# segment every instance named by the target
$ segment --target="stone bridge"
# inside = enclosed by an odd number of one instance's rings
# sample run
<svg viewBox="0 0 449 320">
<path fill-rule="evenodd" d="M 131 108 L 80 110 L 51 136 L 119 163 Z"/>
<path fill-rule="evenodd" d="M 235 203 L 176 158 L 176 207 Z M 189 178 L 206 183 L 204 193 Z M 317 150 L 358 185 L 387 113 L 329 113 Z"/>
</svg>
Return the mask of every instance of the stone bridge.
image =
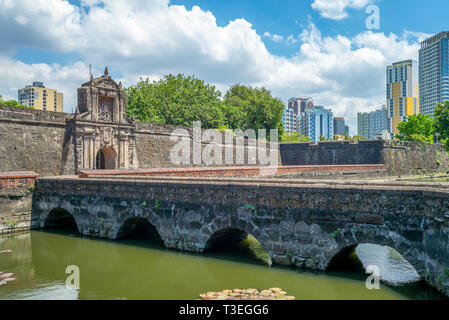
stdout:
<svg viewBox="0 0 449 320">
<path fill-rule="evenodd" d="M 38 179 L 33 197 L 32 228 L 46 228 L 73 218 L 80 233 L 84 235 L 112 239 L 125 237 L 148 226 L 159 234 L 166 247 L 201 253 L 217 243 L 239 240 L 250 233 L 258 240 L 269 254 L 274 263 L 324 271 L 335 258 L 358 244 L 367 243 L 390 246 L 402 254 L 428 283 L 449 295 L 449 186 L 443 183 L 439 185 L 422 183 L 353 181 L 349 182 L 307 180 L 227 178 L 218 179 L 198 178 L 168 178 L 133 177 L 97 178 L 53 177 Z"/>
</svg>

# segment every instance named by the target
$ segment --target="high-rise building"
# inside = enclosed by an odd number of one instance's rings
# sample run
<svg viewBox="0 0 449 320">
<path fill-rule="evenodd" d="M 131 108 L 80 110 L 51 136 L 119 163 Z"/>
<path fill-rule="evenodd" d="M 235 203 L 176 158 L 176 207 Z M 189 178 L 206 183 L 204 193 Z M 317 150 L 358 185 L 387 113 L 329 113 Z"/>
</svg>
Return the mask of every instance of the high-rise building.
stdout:
<svg viewBox="0 0 449 320">
<path fill-rule="evenodd" d="M 435 109 L 437 103 L 441 103 L 449 99 L 449 32 L 445 31 L 433 36 L 421 43 L 421 48 L 419 52 L 419 73 L 420 95 L 420 112 L 424 114 L 433 116 Z"/>
<path fill-rule="evenodd" d="M 340 117 L 334 117 L 333 121 L 334 135 L 344 136 L 345 134 L 345 119 Z"/>
<path fill-rule="evenodd" d="M 414 60 L 407 60 L 405 61 L 397 62 L 387 67 L 386 75 L 387 83 L 386 91 L 387 93 L 387 129 L 393 138 L 398 132 L 397 127 L 400 122 L 406 121 L 408 116 L 419 113 L 419 93 L 418 70 L 418 63 Z"/>
<path fill-rule="evenodd" d="M 348 125 L 346 125 L 345 128 L 345 136 L 349 136 L 350 132 L 350 129 Z"/>
<path fill-rule="evenodd" d="M 288 108 L 294 110 L 295 114 L 299 115 L 307 109 L 310 109 L 314 107 L 313 100 L 310 98 L 290 98 L 288 102 Z"/>
<path fill-rule="evenodd" d="M 357 117 L 358 135 L 366 138 L 367 139 L 373 139 L 379 136 L 383 131 L 387 130 L 387 109 L 385 105 L 381 109 L 368 113 L 358 113 Z"/>
<path fill-rule="evenodd" d="M 288 133 L 295 132 L 299 132 L 300 127 L 299 126 L 300 120 L 300 116 L 294 113 L 294 109 L 286 108 L 284 111 L 283 118 L 284 130 Z"/>
<path fill-rule="evenodd" d="M 42 82 L 33 82 L 33 84 L 29 85 L 22 89 L 18 89 L 18 103 L 24 105 L 32 107 L 39 110 L 59 112 L 63 112 L 63 94 L 58 92 L 54 89 L 45 88 Z"/>
<path fill-rule="evenodd" d="M 301 132 L 302 134 L 311 138 L 314 143 L 317 143 L 321 137 L 331 140 L 333 140 L 334 133 L 333 124 L 333 115 L 332 111 L 321 106 L 315 106 L 310 109 L 306 109 L 305 112 L 301 113 L 301 122 L 300 120 Z"/>
<path fill-rule="evenodd" d="M 300 125 L 301 113 L 308 109 L 313 108 L 313 102 L 311 98 L 290 98 L 287 104 L 287 108 L 284 110 L 283 119 L 284 127 L 285 131 L 289 133 L 294 132 L 300 132 Z"/>
</svg>

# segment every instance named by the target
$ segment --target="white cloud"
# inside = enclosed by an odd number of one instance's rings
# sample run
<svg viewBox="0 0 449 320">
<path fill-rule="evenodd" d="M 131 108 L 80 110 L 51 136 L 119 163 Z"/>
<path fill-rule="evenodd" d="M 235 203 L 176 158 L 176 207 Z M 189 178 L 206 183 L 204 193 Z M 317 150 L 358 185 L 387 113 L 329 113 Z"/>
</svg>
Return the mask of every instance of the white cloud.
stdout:
<svg viewBox="0 0 449 320">
<path fill-rule="evenodd" d="M 282 43 L 284 41 L 284 37 L 276 34 L 272 34 L 269 32 L 265 32 L 264 35 L 264 37 L 268 38 L 273 41 L 278 43 Z"/>
<path fill-rule="evenodd" d="M 370 3 L 374 2 L 376 0 L 314 0 L 311 6 L 315 10 L 319 11 L 320 15 L 325 18 L 336 20 L 340 20 L 348 17 L 348 13 L 346 11 L 347 8 L 356 9 L 361 9 L 366 7 Z"/>
<path fill-rule="evenodd" d="M 56 89 L 64 94 L 64 108 L 66 112 L 70 112 L 76 108 L 76 96 L 77 94 L 76 89 L 83 83 L 89 81 L 89 66 L 82 62 L 77 62 L 71 65 L 63 66 L 56 64 L 51 65 L 43 63 L 35 64 L 26 64 L 19 61 L 15 61 L 10 58 L 0 56 L 0 74 L 9 75 L 6 77 L 0 77 L 0 94 L 3 94 L 3 98 L 8 99 L 13 99 L 17 100 L 17 90 L 31 84 L 34 81 L 42 81 L 46 87 Z M 98 75 L 100 71 L 94 70 Z"/>
<path fill-rule="evenodd" d="M 80 14 L 78 8 L 69 4 L 67 1 L 55 0 L 0 0 L 0 43 L 7 43 L 9 46 L 0 46 L 0 53 L 5 50 L 10 50 L 19 47 L 31 48 L 44 47 L 49 50 L 58 50 L 63 51 L 68 48 L 72 47 L 72 37 L 79 33 Z"/>
<path fill-rule="evenodd" d="M 289 35 L 287 38 L 285 43 L 288 45 L 291 45 L 296 43 L 300 40 L 298 39 L 293 35 Z"/>
<path fill-rule="evenodd" d="M 331 107 L 336 115 L 348 117 L 353 133 L 356 129 L 356 113 L 373 109 L 385 103 L 385 67 L 393 62 L 417 57 L 419 46 L 417 39 L 426 35 L 406 31 L 402 36 L 367 31 L 352 37 L 324 37 L 312 22 L 299 37 L 289 36 L 284 43 L 298 43 L 300 50 L 291 58 L 273 55 L 266 48 L 261 37 L 249 22 L 243 19 L 232 20 L 224 27 L 218 26 L 214 15 L 197 7 L 188 10 L 182 6 L 172 6 L 165 0 L 138 1 L 110 0 L 105 1 L 85 0 L 86 10 L 80 10 L 62 0 L 50 0 L 54 10 L 46 16 L 42 12 L 45 1 L 18 0 L 12 1 L 0 0 L 0 26 L 9 25 L 8 32 L 0 32 L 0 43 L 8 42 L 13 49 L 24 46 L 45 50 L 64 52 L 75 51 L 83 57 L 83 61 L 64 66 L 44 64 L 26 64 L 12 59 L 9 52 L 0 52 L 0 73 L 9 77 L 0 77 L 0 93 L 12 98 L 16 97 L 17 89 L 33 81 L 44 81 L 46 85 L 64 92 L 65 110 L 69 111 L 76 106 L 76 90 L 88 77 L 88 63 L 92 63 L 97 69 L 94 74 L 98 76 L 106 64 L 111 72 L 120 72 L 123 76 L 121 80 L 126 86 L 135 83 L 140 76 L 158 80 L 165 73 L 179 73 L 192 74 L 213 84 L 223 91 L 235 83 L 240 83 L 266 87 L 285 101 L 292 96 L 312 96 L 318 104 Z M 16 11 L 27 6 L 31 7 L 18 15 Z M 31 9 L 33 3 L 37 3 L 37 8 Z M 271 32 L 263 35 L 273 38 Z M 31 33 L 33 41 L 28 42 Z"/>
</svg>

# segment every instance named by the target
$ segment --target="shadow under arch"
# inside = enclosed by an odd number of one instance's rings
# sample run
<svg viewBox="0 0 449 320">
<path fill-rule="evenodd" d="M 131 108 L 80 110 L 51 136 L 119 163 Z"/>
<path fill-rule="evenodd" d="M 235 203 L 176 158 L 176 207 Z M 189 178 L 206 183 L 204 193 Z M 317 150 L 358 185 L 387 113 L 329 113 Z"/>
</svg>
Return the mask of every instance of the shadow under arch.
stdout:
<svg viewBox="0 0 449 320">
<path fill-rule="evenodd" d="M 111 147 L 102 147 L 98 152 L 96 158 L 96 169 L 114 169 L 118 166 L 116 164 L 117 155 L 116 151 Z"/>
<path fill-rule="evenodd" d="M 73 215 L 66 210 L 62 208 L 56 208 L 51 210 L 47 216 L 44 223 L 44 229 L 48 230 L 59 231 L 70 233 L 80 233 L 79 230 L 78 225 Z"/>
<path fill-rule="evenodd" d="M 156 228 L 151 222 L 144 218 L 138 217 L 131 217 L 124 221 L 120 227 L 117 234 L 117 240 L 139 240 L 140 243 L 144 239 L 145 245 L 149 245 L 160 248 L 164 248 L 164 242 L 160 234 Z"/>
<path fill-rule="evenodd" d="M 218 230 L 211 235 L 206 243 L 203 253 L 212 257 L 223 258 L 243 262 L 263 264 L 271 265 L 272 263 L 268 252 L 264 247 L 262 242 L 258 239 L 256 235 L 251 234 L 238 228 L 230 227 Z"/>
</svg>

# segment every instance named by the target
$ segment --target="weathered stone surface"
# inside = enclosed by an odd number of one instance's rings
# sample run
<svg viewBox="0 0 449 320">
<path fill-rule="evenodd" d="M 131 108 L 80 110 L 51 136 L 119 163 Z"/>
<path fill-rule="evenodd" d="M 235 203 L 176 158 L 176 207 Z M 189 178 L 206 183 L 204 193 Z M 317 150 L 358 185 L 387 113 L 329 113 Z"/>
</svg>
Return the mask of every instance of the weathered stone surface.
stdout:
<svg viewBox="0 0 449 320">
<path fill-rule="evenodd" d="M 387 164 L 388 175 L 415 174 L 427 174 L 439 172 L 446 173 L 449 169 L 449 158 L 443 145 L 439 145 L 414 142 L 371 140 L 373 141 L 359 141 L 358 143 L 344 142 L 321 142 L 316 145 L 309 143 L 288 143 L 280 144 L 280 152 L 283 165 L 344 165 L 367 164 Z M 371 175 L 376 174 L 373 171 Z"/>
<path fill-rule="evenodd" d="M 80 232 L 85 235 L 115 239 L 126 222 L 137 217 L 144 219 L 154 225 L 167 247 L 196 252 L 200 252 L 217 242 L 236 241 L 246 234 L 251 234 L 260 241 L 274 262 L 312 269 L 325 270 L 334 256 L 342 250 L 360 243 L 369 243 L 390 246 L 402 254 L 430 284 L 449 295 L 449 288 L 446 275 L 449 264 L 449 219 L 445 216 L 449 210 L 449 191 L 442 189 L 429 190 L 417 188 L 410 190 L 397 186 L 360 187 L 340 185 L 329 187 L 309 185 L 295 186 L 279 184 L 252 185 L 235 183 L 191 182 L 165 182 L 134 180 L 106 180 L 59 178 L 38 178 L 33 200 L 32 227 L 45 228 L 47 219 L 54 209 L 61 208 L 73 215 Z M 286 200 L 298 195 L 300 193 L 308 200 L 296 206 Z M 268 205 L 264 199 L 273 199 Z M 350 204 L 346 209 L 340 204 Z"/>
<path fill-rule="evenodd" d="M 33 172 L 0 172 L 0 235 L 15 233 L 21 231 L 29 230 L 31 218 L 32 192 L 35 184 L 35 180 L 38 175 Z"/>
</svg>

